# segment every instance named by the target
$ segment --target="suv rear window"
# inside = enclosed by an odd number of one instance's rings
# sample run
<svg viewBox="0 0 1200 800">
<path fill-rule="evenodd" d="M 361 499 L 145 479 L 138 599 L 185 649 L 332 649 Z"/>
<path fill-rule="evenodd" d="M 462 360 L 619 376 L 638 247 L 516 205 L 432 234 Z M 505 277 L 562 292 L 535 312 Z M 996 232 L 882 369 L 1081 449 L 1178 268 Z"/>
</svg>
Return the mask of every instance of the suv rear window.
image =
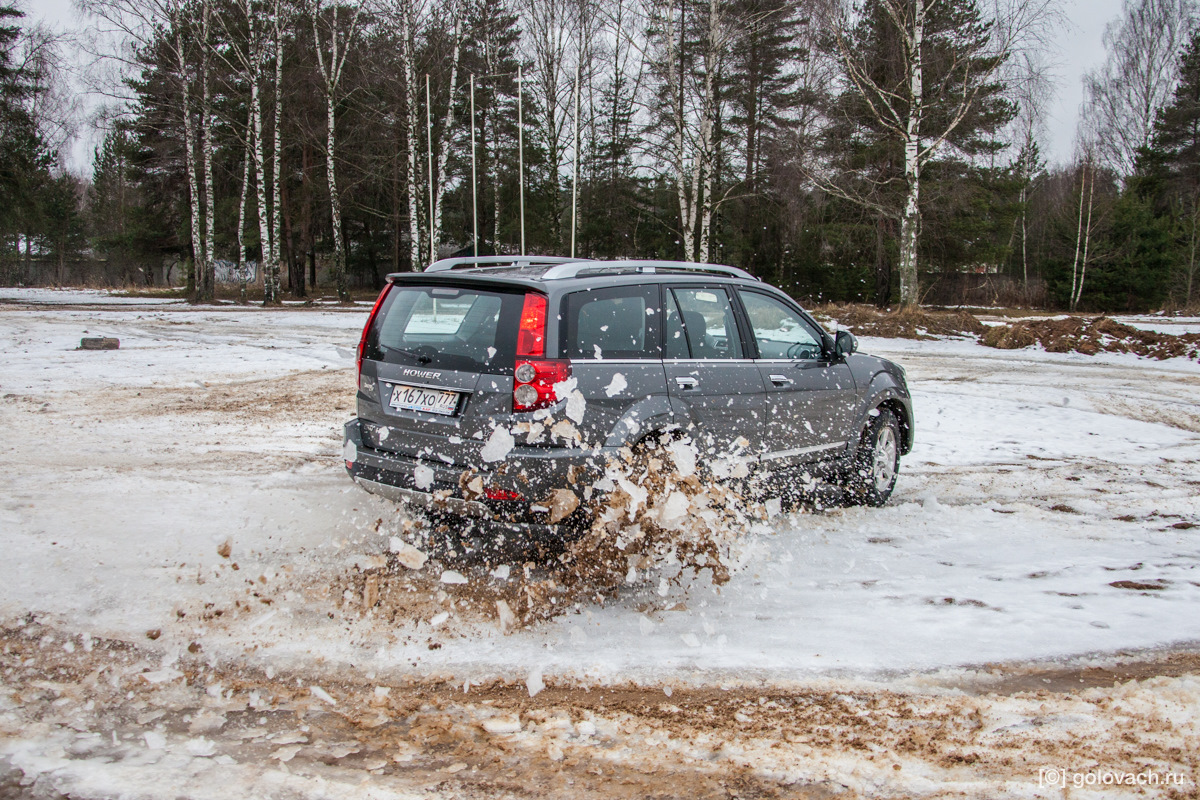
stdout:
<svg viewBox="0 0 1200 800">
<path fill-rule="evenodd" d="M 653 286 L 624 286 L 571 293 L 565 299 L 565 324 L 563 328 L 561 350 L 568 359 L 635 359 L 659 357 L 657 300 L 657 292 Z"/>
<path fill-rule="evenodd" d="M 446 286 L 414 286 L 396 285 L 389 293 L 368 335 L 365 357 L 372 360 L 416 366 L 428 366 L 454 370 L 498 373 L 511 370 L 514 360 L 516 331 L 523 299 L 523 294 Z"/>
</svg>

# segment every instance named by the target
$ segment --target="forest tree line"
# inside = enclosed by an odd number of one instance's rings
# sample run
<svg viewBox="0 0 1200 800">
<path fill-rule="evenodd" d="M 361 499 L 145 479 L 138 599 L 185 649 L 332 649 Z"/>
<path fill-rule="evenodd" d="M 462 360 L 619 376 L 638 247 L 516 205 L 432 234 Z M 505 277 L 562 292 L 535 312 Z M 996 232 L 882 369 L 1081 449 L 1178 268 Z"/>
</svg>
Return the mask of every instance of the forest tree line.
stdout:
<svg viewBox="0 0 1200 800">
<path fill-rule="evenodd" d="M 1063 20 L 1051 0 L 617 0 L 78 0 L 91 34 L 70 44 L 29 23 L 15 6 L 0 6 L 0 280 L 62 280 L 67 262 L 101 261 L 136 285 L 161 280 L 163 263 L 184 264 L 189 296 L 202 302 L 214 298 L 216 260 L 259 263 L 263 301 L 379 287 L 388 272 L 417 270 L 448 254 L 518 253 L 706 261 L 738 265 L 808 300 L 914 304 L 930 299 L 929 289 L 958 275 L 993 285 L 992 301 L 1111 311 L 1189 307 L 1200 303 L 1200 40 L 1192 0 L 1129 0 L 1105 34 L 1107 62 L 1087 77 L 1075 156 L 1069 164 L 1047 164 L 1042 151 L 1054 105 L 1052 38 Z M 73 174 L 62 165 L 77 100 L 63 74 L 71 53 L 90 56 L 88 74 L 112 96 L 90 177 Z"/>
</svg>

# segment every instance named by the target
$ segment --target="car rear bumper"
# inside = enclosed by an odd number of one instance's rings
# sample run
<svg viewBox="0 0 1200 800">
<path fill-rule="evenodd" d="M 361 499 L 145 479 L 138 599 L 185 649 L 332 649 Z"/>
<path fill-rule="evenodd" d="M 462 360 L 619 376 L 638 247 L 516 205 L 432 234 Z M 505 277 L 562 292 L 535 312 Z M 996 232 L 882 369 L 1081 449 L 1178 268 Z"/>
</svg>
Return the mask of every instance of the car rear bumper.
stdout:
<svg viewBox="0 0 1200 800">
<path fill-rule="evenodd" d="M 462 516 L 501 522 L 508 528 L 519 527 L 531 530 L 555 528 L 542 522 L 549 515 L 529 509 L 549 497 L 555 489 L 571 489 L 584 501 L 584 490 L 604 474 L 604 463 L 616 449 L 585 450 L 558 448 L 529 452 L 525 450 L 496 465 L 505 467 L 504 471 L 485 472 L 375 449 L 364 444 L 359 419 L 352 419 L 344 426 L 344 459 L 347 471 L 354 481 L 369 492 L 395 501 Z M 483 488 L 516 493 L 521 500 L 490 500 L 485 497 L 465 497 L 463 485 L 474 481 L 478 476 Z M 418 484 L 417 469 L 425 467 L 433 474 L 426 473 Z"/>
</svg>

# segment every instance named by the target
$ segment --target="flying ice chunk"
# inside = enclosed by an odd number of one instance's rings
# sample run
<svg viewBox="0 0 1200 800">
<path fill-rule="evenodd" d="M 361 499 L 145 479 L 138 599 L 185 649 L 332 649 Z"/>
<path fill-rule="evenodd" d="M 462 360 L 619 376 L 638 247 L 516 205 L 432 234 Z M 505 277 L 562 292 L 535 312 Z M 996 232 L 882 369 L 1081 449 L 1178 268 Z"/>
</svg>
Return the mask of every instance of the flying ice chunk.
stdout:
<svg viewBox="0 0 1200 800">
<path fill-rule="evenodd" d="M 511 569 L 510 565 L 506 564 L 502 564 L 492 570 L 491 575 L 496 579 L 502 581 L 507 581 L 510 575 Z"/>
<path fill-rule="evenodd" d="M 696 450 L 694 445 L 689 442 L 675 440 L 667 446 L 680 478 L 685 478 L 694 474 L 696 470 Z"/>
<path fill-rule="evenodd" d="M 526 680 L 529 696 L 533 697 L 542 691 L 545 687 L 541 668 L 539 667 L 530 672 Z"/>
<path fill-rule="evenodd" d="M 429 623 L 431 627 L 436 627 L 448 620 L 450 616 L 449 612 L 443 611 L 430 619 Z"/>
<path fill-rule="evenodd" d="M 623 374 L 618 372 L 614 374 L 611 381 L 605 388 L 605 392 L 608 397 L 615 397 L 627 388 L 627 381 Z"/>
<path fill-rule="evenodd" d="M 575 376 L 554 384 L 555 396 L 559 398 L 567 397 L 566 416 L 575 423 L 581 423 L 585 413 L 586 401 L 582 393 L 577 389 L 578 379 Z"/>
<path fill-rule="evenodd" d="M 144 731 L 143 736 L 146 746 L 150 750 L 163 750 L 166 745 L 166 740 L 165 736 L 158 732 L 154 731 Z"/>
<path fill-rule="evenodd" d="M 516 618 L 505 600 L 497 600 L 496 604 L 499 626 L 502 633 L 506 633 L 510 630 L 514 629 L 516 625 Z"/>
<path fill-rule="evenodd" d="M 429 489 L 432 485 L 434 477 L 434 472 L 429 466 L 423 465 L 418 465 L 414 471 L 414 483 L 420 489 Z"/>
<path fill-rule="evenodd" d="M 397 561 L 405 567 L 412 570 L 419 570 L 424 566 L 427 560 L 427 555 L 417 548 L 396 536 L 390 538 L 389 547 L 390 551 L 395 554 Z"/>
<path fill-rule="evenodd" d="M 509 430 L 503 427 L 496 427 L 481 451 L 481 456 L 484 462 L 493 462 L 505 459 L 516 444 L 514 438 Z"/>
<path fill-rule="evenodd" d="M 185 743 L 185 747 L 188 753 L 195 757 L 210 757 L 216 754 L 216 746 L 214 742 L 205 738 L 204 737 L 190 739 Z"/>
<path fill-rule="evenodd" d="M 520 720 L 513 717 L 495 717 L 483 721 L 482 726 L 487 732 L 495 734 L 510 734 L 519 732 L 522 726 Z"/>
<path fill-rule="evenodd" d="M 468 583 L 468 579 L 459 572 L 451 570 L 445 570 L 440 577 L 440 582 L 447 584 L 464 584 Z"/>
<path fill-rule="evenodd" d="M 326 691 L 317 685 L 311 685 L 309 688 L 310 693 L 315 697 L 332 706 L 337 705 L 337 701 Z"/>
<path fill-rule="evenodd" d="M 689 647 L 696 648 L 700 646 L 700 642 L 698 638 L 694 633 L 688 632 L 680 636 L 681 640 Z"/>
<path fill-rule="evenodd" d="M 663 527 L 671 529 L 679 528 L 687 518 L 690 510 L 690 502 L 688 498 L 683 492 L 676 490 L 670 495 L 665 503 L 660 507 L 659 512 L 660 521 Z"/>
<path fill-rule="evenodd" d="M 765 503 L 765 509 L 769 519 L 779 516 L 782 510 L 781 500 L 778 498 L 770 498 Z"/>
</svg>

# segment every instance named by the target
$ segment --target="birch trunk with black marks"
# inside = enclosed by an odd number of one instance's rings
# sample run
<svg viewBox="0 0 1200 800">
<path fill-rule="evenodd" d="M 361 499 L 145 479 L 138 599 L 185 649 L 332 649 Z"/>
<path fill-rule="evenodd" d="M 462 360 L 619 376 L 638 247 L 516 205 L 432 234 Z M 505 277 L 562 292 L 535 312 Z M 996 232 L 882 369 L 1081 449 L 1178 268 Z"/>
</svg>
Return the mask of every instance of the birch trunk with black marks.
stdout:
<svg viewBox="0 0 1200 800">
<path fill-rule="evenodd" d="M 213 160 L 215 149 L 213 138 L 213 112 L 210 87 L 210 36 L 211 0 L 204 0 L 201 9 L 201 34 L 200 38 L 201 60 L 202 105 L 201 125 L 203 172 L 205 188 L 205 248 L 200 297 L 201 302 L 212 302 L 215 297 L 215 255 L 214 251 L 215 231 L 215 197 L 213 177 Z"/>
<path fill-rule="evenodd" d="M 250 80 L 251 96 L 250 111 L 253 129 L 253 153 L 255 169 L 255 192 L 260 244 L 260 265 L 264 279 L 264 305 L 275 305 L 279 303 L 278 270 L 273 261 L 274 246 L 266 197 L 267 174 L 263 137 L 262 103 L 261 98 L 261 42 L 258 38 L 255 19 L 250 15 Z"/>
<path fill-rule="evenodd" d="M 712 220 L 715 207 L 714 190 L 715 143 L 714 139 L 717 114 L 716 77 L 720 69 L 723 44 L 723 23 L 717 0 L 709 0 L 708 27 L 703 57 L 705 68 L 704 93 L 701 103 L 700 138 L 696 159 L 697 163 L 697 174 L 703 172 L 702 185 L 698 187 L 701 210 L 699 224 L 697 262 L 706 263 L 710 261 Z"/>
<path fill-rule="evenodd" d="M 417 171 L 418 121 L 415 58 L 414 22 L 412 9 L 410 5 L 401 9 L 402 29 L 401 34 L 401 58 L 404 70 L 407 144 L 406 163 L 407 199 L 409 219 L 410 253 L 410 269 L 415 272 L 424 269 L 421 244 L 421 228 L 419 214 Z"/>
<path fill-rule="evenodd" d="M 1071 303 L 1071 309 L 1075 310 L 1080 300 L 1084 285 L 1088 260 L 1088 251 L 1092 226 L 1092 218 L 1095 177 L 1093 166 L 1089 171 L 1091 172 L 1088 192 L 1087 215 L 1084 231 L 1082 258 L 1080 264 L 1079 284 Z"/>
<path fill-rule="evenodd" d="M 280 281 L 282 223 L 280 123 L 282 106 L 283 43 L 281 11 L 281 0 L 275 0 L 272 13 L 274 67 L 275 65 L 272 128 L 272 197 L 271 254 L 270 261 L 273 287 L 278 296 Z"/>
<path fill-rule="evenodd" d="M 184 136 L 184 159 L 189 191 L 190 231 L 192 251 L 192 268 L 190 272 L 191 283 L 190 290 L 195 291 L 197 266 L 205 263 L 204 243 L 201 237 L 201 216 L 199 187 L 195 169 L 195 128 L 191 113 L 190 91 L 187 58 L 184 43 L 182 29 L 184 22 L 181 11 L 177 5 L 171 8 L 174 48 L 177 60 L 178 74 L 181 85 L 180 98 Z"/>
<path fill-rule="evenodd" d="M 251 135 L 252 117 L 248 114 L 244 140 L 243 167 L 242 180 L 240 188 L 239 209 L 237 227 L 237 261 L 240 286 L 240 295 L 239 302 L 244 304 L 247 300 L 247 282 L 245 278 L 245 222 L 248 188 L 250 178 L 251 146 Z"/>
<path fill-rule="evenodd" d="M 436 253 L 441 241 L 442 229 L 443 204 L 448 182 L 447 167 L 452 141 L 451 132 L 454 122 L 454 106 L 457 88 L 462 39 L 461 13 L 456 9 L 455 14 L 453 41 L 453 50 L 450 77 L 449 94 L 441 134 L 437 143 L 438 156 L 434 190 L 435 198 L 433 213 L 433 227 L 431 247 L 431 261 Z"/>
<path fill-rule="evenodd" d="M 916 0 L 912 28 L 905 45 L 908 49 L 910 93 L 904 143 L 906 198 L 902 216 L 899 267 L 901 306 L 914 306 L 920 303 L 917 256 L 920 222 L 921 126 L 924 96 L 922 47 L 924 35 L 925 0 Z"/>
<path fill-rule="evenodd" d="M 327 59 L 320 38 L 321 0 L 314 0 L 312 7 L 314 42 L 325 95 L 326 117 L 326 168 L 331 214 L 331 225 L 334 242 L 332 275 L 339 301 L 350 302 L 346 271 L 346 258 L 340 200 L 336 177 L 336 133 L 335 116 L 336 96 L 347 54 L 355 33 L 361 5 L 354 7 L 342 41 L 339 47 L 339 7 L 335 4 L 330 8 L 329 43 L 329 54 Z"/>
<path fill-rule="evenodd" d="M 1075 257 L 1070 264 L 1070 294 L 1067 298 L 1070 308 L 1075 312 L 1075 288 L 1079 281 L 1079 254 L 1084 244 L 1084 193 L 1087 187 L 1087 169 L 1083 168 L 1079 170 L 1079 221 L 1075 223 Z"/>
</svg>

